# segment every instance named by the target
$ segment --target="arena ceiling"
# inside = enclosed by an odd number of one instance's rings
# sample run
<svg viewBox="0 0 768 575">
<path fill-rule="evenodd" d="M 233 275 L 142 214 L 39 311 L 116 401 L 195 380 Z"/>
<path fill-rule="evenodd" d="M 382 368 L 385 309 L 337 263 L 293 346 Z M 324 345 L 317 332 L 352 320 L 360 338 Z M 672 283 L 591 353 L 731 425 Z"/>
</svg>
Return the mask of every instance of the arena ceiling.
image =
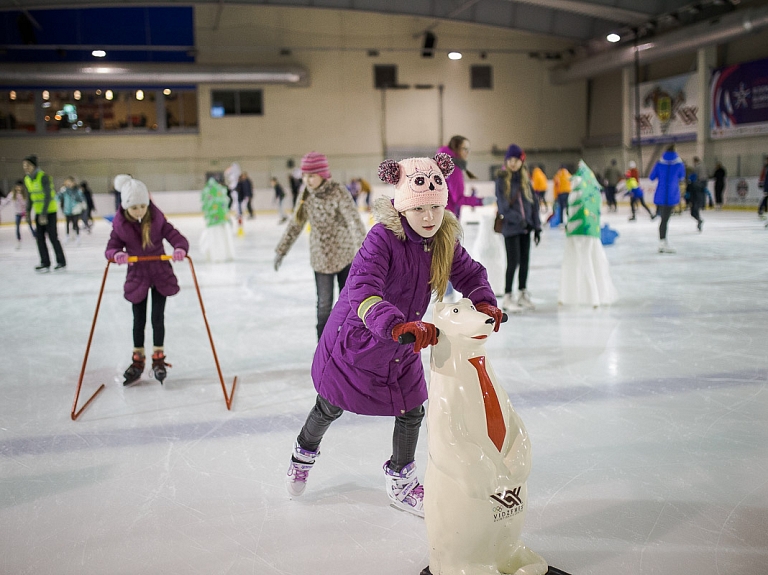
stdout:
<svg viewBox="0 0 768 575">
<path fill-rule="evenodd" d="M 548 55 L 554 59 L 576 55 L 587 56 L 608 49 L 606 37 L 609 33 L 618 33 L 622 43 L 678 29 L 752 6 L 765 4 L 766 0 L 472 0 L 194 0 L 142 0 L 138 2 L 102 0 L 0 0 L 0 11 L 21 11 L 31 16 L 34 25 L 34 12 L 38 10 L 104 7 L 171 6 L 212 5 L 222 10 L 234 5 L 273 6 L 348 10 L 420 17 L 435 20 L 425 28 L 424 33 L 437 30 L 441 21 L 454 21 L 493 26 L 545 35 L 571 42 L 566 54 L 559 52 Z"/>
</svg>

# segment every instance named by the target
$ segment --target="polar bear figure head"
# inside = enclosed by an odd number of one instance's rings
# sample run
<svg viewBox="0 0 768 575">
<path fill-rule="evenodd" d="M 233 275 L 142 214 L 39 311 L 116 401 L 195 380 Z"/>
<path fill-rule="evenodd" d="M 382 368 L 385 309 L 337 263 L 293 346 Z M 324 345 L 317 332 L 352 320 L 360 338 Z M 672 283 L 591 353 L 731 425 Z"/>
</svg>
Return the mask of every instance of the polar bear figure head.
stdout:
<svg viewBox="0 0 768 575">
<path fill-rule="evenodd" d="M 435 303 L 433 315 L 433 322 L 439 330 L 438 343 L 432 350 L 432 360 L 433 368 L 444 365 L 449 359 L 454 361 L 485 354 L 484 345 L 487 338 L 494 330 L 494 320 L 487 315 L 476 310 L 471 300 L 464 298 L 455 303 Z"/>
</svg>

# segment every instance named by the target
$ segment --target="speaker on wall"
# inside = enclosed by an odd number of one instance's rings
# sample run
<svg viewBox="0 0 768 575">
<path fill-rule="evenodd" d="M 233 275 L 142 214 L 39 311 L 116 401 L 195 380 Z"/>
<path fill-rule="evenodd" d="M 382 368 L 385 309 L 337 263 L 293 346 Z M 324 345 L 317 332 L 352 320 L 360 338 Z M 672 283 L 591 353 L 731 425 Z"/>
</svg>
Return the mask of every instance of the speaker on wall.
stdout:
<svg viewBox="0 0 768 575">
<path fill-rule="evenodd" d="M 434 51 L 436 43 L 436 37 L 434 33 L 428 31 L 425 32 L 422 52 L 422 57 L 427 58 L 434 57 Z"/>
</svg>

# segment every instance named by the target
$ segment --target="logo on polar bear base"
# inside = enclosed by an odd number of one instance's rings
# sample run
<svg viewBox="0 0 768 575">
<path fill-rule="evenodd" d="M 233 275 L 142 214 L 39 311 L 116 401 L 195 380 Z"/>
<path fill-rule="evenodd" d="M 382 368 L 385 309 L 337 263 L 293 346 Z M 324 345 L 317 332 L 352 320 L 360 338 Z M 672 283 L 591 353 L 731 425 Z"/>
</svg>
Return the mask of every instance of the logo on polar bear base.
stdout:
<svg viewBox="0 0 768 575">
<path fill-rule="evenodd" d="M 514 489 L 491 495 L 489 500 L 501 504 L 493 506 L 493 519 L 494 523 L 513 517 L 523 512 L 525 507 L 520 495 L 522 487 L 519 486 Z"/>
</svg>

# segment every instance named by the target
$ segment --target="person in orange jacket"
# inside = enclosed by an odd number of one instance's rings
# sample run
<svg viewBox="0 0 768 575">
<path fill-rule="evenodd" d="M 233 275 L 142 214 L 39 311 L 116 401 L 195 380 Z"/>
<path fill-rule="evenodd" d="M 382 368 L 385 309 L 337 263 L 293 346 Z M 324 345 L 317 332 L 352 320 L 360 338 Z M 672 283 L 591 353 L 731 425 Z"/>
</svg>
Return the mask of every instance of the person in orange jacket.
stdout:
<svg viewBox="0 0 768 575">
<path fill-rule="evenodd" d="M 561 220 L 565 224 L 569 194 L 571 190 L 571 174 L 563 163 L 553 178 L 553 188 L 555 201 L 560 208 Z"/>
<path fill-rule="evenodd" d="M 531 183 L 534 193 L 538 199 L 540 206 L 544 206 L 544 212 L 548 211 L 548 206 L 545 199 L 545 196 L 547 188 L 547 178 L 543 170 L 543 166 L 539 165 L 534 168 L 531 174 Z"/>
</svg>

